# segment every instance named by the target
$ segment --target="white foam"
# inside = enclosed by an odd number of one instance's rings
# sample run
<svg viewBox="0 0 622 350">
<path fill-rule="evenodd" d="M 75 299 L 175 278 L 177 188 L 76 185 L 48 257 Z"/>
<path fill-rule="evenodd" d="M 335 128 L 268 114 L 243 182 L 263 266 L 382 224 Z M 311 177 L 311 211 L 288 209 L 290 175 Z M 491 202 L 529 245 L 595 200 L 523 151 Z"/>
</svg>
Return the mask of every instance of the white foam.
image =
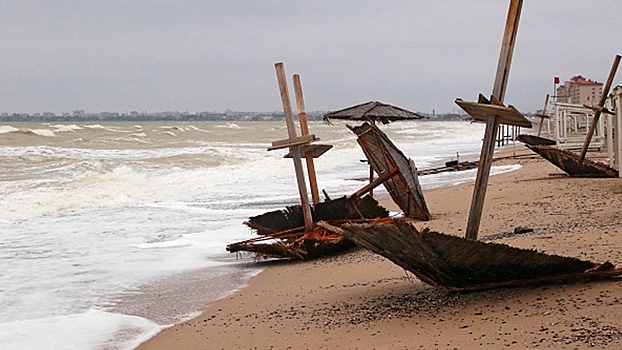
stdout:
<svg viewBox="0 0 622 350">
<path fill-rule="evenodd" d="M 82 313 L 31 320 L 18 321 L 0 324 L 0 347 L 5 350 L 54 349 L 78 350 L 91 349 L 133 349 L 141 343 L 159 333 L 163 327 L 147 319 L 134 316 L 115 314 L 92 309 Z"/>
<path fill-rule="evenodd" d="M 158 182 L 157 178 L 151 178 L 148 174 L 136 172 L 128 166 L 121 166 L 110 171 L 101 168 L 100 162 L 82 162 L 78 164 L 83 173 L 74 173 L 74 179 L 65 179 L 56 186 L 40 187 L 33 191 L 26 191 L 15 189 L 0 198 L 0 208 L 5 218 L 19 219 L 79 210 L 89 210 L 103 208 L 120 207 L 170 199 L 173 195 L 174 188 Z"/>
<path fill-rule="evenodd" d="M 235 129 L 239 129 L 241 128 L 238 124 L 234 123 L 227 123 L 223 125 L 219 125 L 216 127 L 221 128 Z"/>
<path fill-rule="evenodd" d="M 26 129 L 21 131 L 28 134 L 34 134 L 39 136 L 50 137 L 54 137 L 55 135 L 54 131 L 47 129 Z"/>
<path fill-rule="evenodd" d="M 299 199 L 292 161 L 283 157 L 286 151 L 266 152 L 270 141 L 288 136 L 282 123 L 240 123 L 206 123 L 201 125 L 215 131 L 196 132 L 196 126 L 151 124 L 131 126 L 123 123 L 85 126 L 70 133 L 60 133 L 43 146 L 38 138 L 26 138 L 32 143 L 0 147 L 0 156 L 8 157 L 12 176 L 2 174 L 10 181 L 0 181 L 0 232 L 4 233 L 0 261 L 10 261 L 10 268 L 0 273 L 0 323 L 0 348 L 16 343 L 10 335 L 15 328 L 31 328 L 24 337 L 46 341 L 58 324 L 90 323 L 107 326 L 100 330 L 75 328 L 86 334 L 64 334 L 69 345 L 119 348 L 89 336 L 120 339 L 113 326 L 124 327 L 130 320 L 100 311 L 79 313 L 75 310 L 97 310 L 113 302 L 111 295 L 135 290 L 137 285 L 193 269 L 209 268 L 234 261 L 225 250 L 225 244 L 254 237 L 250 229 L 242 224 L 248 217 L 296 203 Z M 441 164 L 458 151 L 460 155 L 479 152 L 482 128 L 470 124 L 425 122 L 383 129 L 407 157 L 413 158 L 419 168 Z M 311 123 L 311 127 L 324 143 L 333 144 L 334 148 L 318 159 L 316 165 L 319 185 L 334 197 L 352 193 L 366 183 L 352 179 L 368 177 L 368 165 L 358 160 L 366 158 L 356 142 L 356 136 L 342 125 L 332 127 L 319 123 Z M 457 176 L 451 173 L 421 178 L 422 184 L 442 185 L 474 179 L 475 170 Z M 63 142 L 77 138 L 95 141 L 78 145 Z M 157 136 L 170 131 L 176 134 L 175 138 Z M 492 174 L 512 169 L 493 167 Z"/>
<path fill-rule="evenodd" d="M 9 125 L 0 125 L 0 134 L 11 133 L 18 132 L 19 130 L 19 129 Z"/>
<path fill-rule="evenodd" d="M 82 129 L 83 128 L 79 126 L 74 124 L 68 125 L 62 124 L 59 124 L 55 125 L 51 125 L 55 130 L 55 132 L 72 132 L 77 131 Z"/>
</svg>

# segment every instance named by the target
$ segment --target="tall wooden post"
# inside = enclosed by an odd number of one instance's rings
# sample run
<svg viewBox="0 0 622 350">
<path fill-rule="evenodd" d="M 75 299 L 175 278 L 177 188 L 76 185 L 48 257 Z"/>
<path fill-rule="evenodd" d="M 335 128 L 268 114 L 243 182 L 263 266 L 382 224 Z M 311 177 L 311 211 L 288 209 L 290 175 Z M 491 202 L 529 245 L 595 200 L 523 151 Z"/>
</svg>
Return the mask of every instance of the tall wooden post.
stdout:
<svg viewBox="0 0 622 350">
<path fill-rule="evenodd" d="M 310 231 L 314 229 L 314 225 L 310 208 L 306 184 L 304 177 L 300 152 L 300 146 L 293 146 L 289 148 L 292 154 L 301 202 L 306 231 Z M 288 132 L 289 139 L 294 139 L 297 137 L 296 130 L 293 119 L 293 115 L 289 97 L 289 93 L 287 83 L 284 67 L 282 62 L 277 62 L 275 66 L 280 93 Z"/>
<path fill-rule="evenodd" d="M 293 81 L 299 119 L 302 135 L 309 135 L 309 130 L 306 116 L 304 100 L 300 78 L 299 74 L 295 74 L 293 77 Z M 313 155 L 309 152 L 303 156 L 305 156 L 312 197 L 313 204 L 319 203 L 320 201 Z"/>
<path fill-rule="evenodd" d="M 600 101 L 598 107 L 604 107 L 607 97 L 620 62 L 621 57 L 620 55 L 616 55 L 612 66 L 606 83 L 603 89 Z M 600 116 L 601 112 L 600 110 L 596 110 L 591 124 L 586 137 L 580 158 L 582 160 L 584 160 L 596 127 Z"/>
<path fill-rule="evenodd" d="M 494 154 L 494 150 L 496 135 L 499 125 L 499 116 L 492 116 L 487 120 L 483 145 L 481 151 L 479 169 L 477 174 L 466 233 L 466 239 L 477 239 L 485 197 L 491 167 Z M 492 104 L 502 105 L 505 94 L 518 27 L 523 0 L 511 0 L 508 12 L 500 56 L 494 85 L 491 100 Z"/>
<path fill-rule="evenodd" d="M 544 106 L 542 111 L 542 115 L 540 118 L 540 123 L 538 132 L 537 136 L 540 137 L 544 121 L 544 120 L 546 117 L 546 108 L 547 108 L 550 95 L 548 94 L 547 93 L 545 100 Z"/>
</svg>

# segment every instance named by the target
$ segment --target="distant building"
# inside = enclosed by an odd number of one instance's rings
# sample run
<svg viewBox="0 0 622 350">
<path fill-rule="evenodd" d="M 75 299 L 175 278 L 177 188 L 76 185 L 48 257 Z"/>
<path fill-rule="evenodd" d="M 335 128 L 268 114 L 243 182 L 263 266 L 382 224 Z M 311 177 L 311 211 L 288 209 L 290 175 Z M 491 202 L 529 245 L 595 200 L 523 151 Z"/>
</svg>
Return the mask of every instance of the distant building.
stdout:
<svg viewBox="0 0 622 350">
<path fill-rule="evenodd" d="M 558 102 L 562 102 L 583 105 L 597 105 L 602 95 L 603 84 L 599 82 L 587 79 L 580 75 L 577 76 L 573 77 L 568 81 L 565 81 L 564 84 L 558 87 L 556 93 Z"/>
</svg>

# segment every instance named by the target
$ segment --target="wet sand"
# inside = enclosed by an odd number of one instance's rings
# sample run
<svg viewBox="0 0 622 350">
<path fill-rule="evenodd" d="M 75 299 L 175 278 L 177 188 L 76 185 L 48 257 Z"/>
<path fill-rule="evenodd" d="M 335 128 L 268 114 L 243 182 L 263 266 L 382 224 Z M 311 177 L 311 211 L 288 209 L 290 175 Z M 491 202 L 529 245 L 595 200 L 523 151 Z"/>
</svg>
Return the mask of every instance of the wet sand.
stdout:
<svg viewBox="0 0 622 350">
<path fill-rule="evenodd" d="M 265 263 L 270 267 L 250 281 L 250 285 L 233 295 L 210 304 L 200 316 L 165 330 L 138 349 L 494 349 L 505 348 L 590 349 L 597 348 L 622 349 L 622 281 L 613 281 L 554 285 L 454 294 L 448 294 L 426 285 L 386 259 L 360 248 L 342 255 L 306 262 Z M 479 237 L 483 241 L 491 241 L 599 262 L 610 261 L 617 266 L 622 265 L 622 179 L 571 179 L 543 159 L 534 156 L 501 160 L 494 164 L 522 164 L 521 170 L 490 177 Z M 464 236 L 473 187 L 473 182 L 424 192 L 433 220 L 415 225 L 450 234 Z M 533 228 L 533 232 L 517 235 L 512 232 L 516 226 Z M 531 155 L 530 151 L 520 147 L 517 155 Z M 395 210 L 389 199 L 382 203 Z"/>
</svg>

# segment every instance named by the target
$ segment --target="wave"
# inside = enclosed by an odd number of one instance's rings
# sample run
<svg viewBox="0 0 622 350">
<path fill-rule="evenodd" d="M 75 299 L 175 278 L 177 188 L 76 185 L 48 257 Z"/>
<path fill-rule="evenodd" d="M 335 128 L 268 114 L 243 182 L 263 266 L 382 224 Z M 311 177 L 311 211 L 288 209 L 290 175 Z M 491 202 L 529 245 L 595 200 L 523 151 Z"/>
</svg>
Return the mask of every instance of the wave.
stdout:
<svg viewBox="0 0 622 350">
<path fill-rule="evenodd" d="M 82 130 L 82 127 L 79 126 L 74 124 L 67 125 L 61 124 L 57 124 L 55 125 L 51 125 L 51 127 L 55 128 L 55 131 L 58 132 L 74 132 L 80 130 Z"/>
<path fill-rule="evenodd" d="M 121 129 L 114 127 L 106 127 L 102 125 L 98 124 L 86 124 L 81 126 L 84 129 L 89 129 L 93 130 L 95 129 L 102 130 L 110 132 L 123 133 L 132 132 L 130 131 Z"/>
<path fill-rule="evenodd" d="M 227 124 L 215 126 L 218 128 L 222 128 L 237 129 L 242 129 L 238 124 L 234 123 L 227 123 Z"/>
<path fill-rule="evenodd" d="M 34 349 L 38 348 L 65 349 L 112 348 L 125 349 L 131 349 L 158 333 L 163 327 L 158 325 L 154 322 L 141 317 L 110 313 L 93 309 L 82 313 L 0 324 L 0 346 L 4 349 Z"/>
<path fill-rule="evenodd" d="M 0 211 L 4 213 L 5 218 L 14 219 L 23 219 L 78 210 L 89 210 L 145 204 L 169 199 L 175 197 L 176 193 L 169 177 L 138 173 L 126 166 L 120 166 L 111 170 L 107 170 L 97 162 L 90 162 L 84 161 L 73 166 L 73 178 L 60 180 L 54 183 L 47 183 L 44 187 L 38 186 L 38 190 L 25 192 L 12 190 L 0 197 Z"/>
<path fill-rule="evenodd" d="M 19 132 L 19 129 L 8 125 L 1 125 L 0 128 L 0 134 L 10 133 L 15 132 Z"/>
<path fill-rule="evenodd" d="M 42 136 L 47 137 L 52 137 L 56 136 L 54 132 L 54 131 L 47 129 L 20 129 L 10 126 L 0 126 L 0 134 L 7 134 L 16 133 L 28 135 Z"/>
</svg>

